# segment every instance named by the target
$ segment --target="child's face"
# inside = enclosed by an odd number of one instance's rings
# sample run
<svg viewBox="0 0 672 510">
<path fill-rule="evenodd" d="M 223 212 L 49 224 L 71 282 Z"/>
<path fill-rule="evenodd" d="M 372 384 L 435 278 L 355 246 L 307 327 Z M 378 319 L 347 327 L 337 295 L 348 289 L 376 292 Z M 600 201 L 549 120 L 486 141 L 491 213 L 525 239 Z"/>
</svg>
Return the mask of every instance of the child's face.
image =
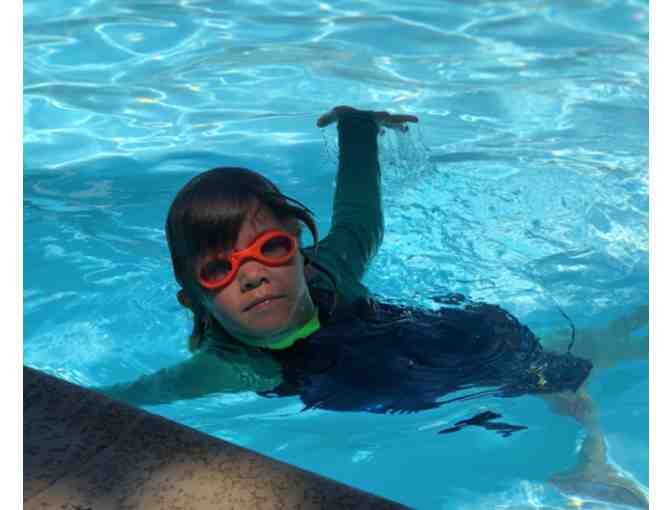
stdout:
<svg viewBox="0 0 672 510">
<path fill-rule="evenodd" d="M 205 307 L 222 326 L 226 331 L 250 345 L 263 347 L 276 342 L 291 330 L 306 323 L 313 316 L 314 308 L 305 279 L 303 257 L 299 251 L 286 266 L 269 267 L 255 260 L 246 260 L 240 267 L 232 282 L 225 287 L 211 291 L 202 290 L 202 299 Z M 261 205 L 251 209 L 241 228 L 233 250 L 237 251 L 248 247 L 261 232 L 271 229 L 288 231 L 287 227 L 279 222 L 268 207 Z M 252 302 L 264 296 L 272 296 L 270 302 L 249 308 Z"/>
</svg>

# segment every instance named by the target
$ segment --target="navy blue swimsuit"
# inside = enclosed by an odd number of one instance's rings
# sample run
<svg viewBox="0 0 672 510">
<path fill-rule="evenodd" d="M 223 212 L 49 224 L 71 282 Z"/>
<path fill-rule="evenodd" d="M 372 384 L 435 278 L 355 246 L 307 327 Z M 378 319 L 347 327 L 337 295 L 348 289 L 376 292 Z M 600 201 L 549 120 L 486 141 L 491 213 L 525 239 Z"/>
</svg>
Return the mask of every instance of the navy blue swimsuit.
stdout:
<svg viewBox="0 0 672 510">
<path fill-rule="evenodd" d="M 538 339 L 528 328 L 499 306 L 471 301 L 458 294 L 442 298 L 443 307 L 436 312 L 368 301 L 345 307 L 330 318 L 327 311 L 331 305 L 327 292 L 313 293 L 320 309 L 320 318 L 325 327 L 287 349 L 271 353 L 282 366 L 283 382 L 273 390 L 258 393 L 265 397 L 299 395 L 306 407 L 343 411 L 394 412 L 413 412 L 437 407 L 448 402 L 488 395 L 503 397 L 577 390 L 586 379 L 592 367 L 590 362 L 572 355 L 545 352 Z"/>
</svg>

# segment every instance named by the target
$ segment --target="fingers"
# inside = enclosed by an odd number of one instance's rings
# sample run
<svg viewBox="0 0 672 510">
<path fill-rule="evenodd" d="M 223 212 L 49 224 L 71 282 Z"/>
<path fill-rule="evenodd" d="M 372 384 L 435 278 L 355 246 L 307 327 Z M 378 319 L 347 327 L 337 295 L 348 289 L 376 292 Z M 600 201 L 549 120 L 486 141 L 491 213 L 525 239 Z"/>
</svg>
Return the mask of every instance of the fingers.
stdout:
<svg viewBox="0 0 672 510">
<path fill-rule="evenodd" d="M 411 115 L 407 115 L 397 114 L 399 115 L 391 114 L 393 115 L 388 114 L 388 115 L 382 118 L 381 121 L 382 124 L 390 127 L 394 127 L 396 125 L 400 125 L 409 122 L 418 123 L 419 121 L 418 117 Z"/>
<path fill-rule="evenodd" d="M 321 127 L 319 128 L 325 127 L 334 122 L 336 119 L 334 115 L 332 109 L 332 111 L 325 114 L 320 117 L 317 121 L 317 127 Z"/>
<path fill-rule="evenodd" d="M 416 123 L 420 120 L 415 116 L 409 115 L 389 115 L 379 120 L 379 124 L 383 127 L 400 131 L 404 133 L 408 132 L 409 128 L 406 124 L 408 122 L 412 122 Z"/>
<path fill-rule="evenodd" d="M 418 123 L 419 121 L 418 117 L 413 115 L 392 115 L 392 118 L 397 122 L 403 123 L 408 122 Z"/>
</svg>

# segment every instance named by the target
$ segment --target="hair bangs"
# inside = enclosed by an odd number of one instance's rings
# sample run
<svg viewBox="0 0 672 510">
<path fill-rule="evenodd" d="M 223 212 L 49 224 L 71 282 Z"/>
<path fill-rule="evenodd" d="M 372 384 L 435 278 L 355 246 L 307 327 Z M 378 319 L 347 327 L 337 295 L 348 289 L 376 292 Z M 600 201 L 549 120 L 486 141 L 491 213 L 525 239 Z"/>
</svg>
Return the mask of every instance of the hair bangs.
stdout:
<svg viewBox="0 0 672 510">
<path fill-rule="evenodd" d="M 222 190 L 211 190 L 210 192 L 194 196 L 184 206 L 183 212 L 173 224 L 176 242 L 182 245 L 178 248 L 179 256 L 189 259 L 193 259 L 215 250 L 231 248 L 235 243 L 244 221 L 255 203 L 254 195 L 244 196 L 234 196 Z"/>
</svg>

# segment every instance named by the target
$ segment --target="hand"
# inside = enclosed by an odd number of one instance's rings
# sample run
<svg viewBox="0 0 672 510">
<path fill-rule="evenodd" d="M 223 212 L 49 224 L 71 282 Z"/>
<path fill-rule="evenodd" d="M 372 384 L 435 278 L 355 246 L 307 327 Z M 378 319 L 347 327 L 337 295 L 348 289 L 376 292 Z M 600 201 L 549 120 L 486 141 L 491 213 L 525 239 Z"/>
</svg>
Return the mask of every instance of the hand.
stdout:
<svg viewBox="0 0 672 510">
<path fill-rule="evenodd" d="M 408 127 L 405 123 L 410 122 L 419 123 L 418 117 L 411 115 L 391 114 L 384 111 L 378 112 L 371 112 L 379 126 L 397 130 L 404 132 L 408 131 Z M 366 112 L 347 106 L 337 106 L 320 117 L 317 122 L 317 127 L 325 127 L 339 120 L 343 116 L 349 113 L 358 112 Z"/>
</svg>

